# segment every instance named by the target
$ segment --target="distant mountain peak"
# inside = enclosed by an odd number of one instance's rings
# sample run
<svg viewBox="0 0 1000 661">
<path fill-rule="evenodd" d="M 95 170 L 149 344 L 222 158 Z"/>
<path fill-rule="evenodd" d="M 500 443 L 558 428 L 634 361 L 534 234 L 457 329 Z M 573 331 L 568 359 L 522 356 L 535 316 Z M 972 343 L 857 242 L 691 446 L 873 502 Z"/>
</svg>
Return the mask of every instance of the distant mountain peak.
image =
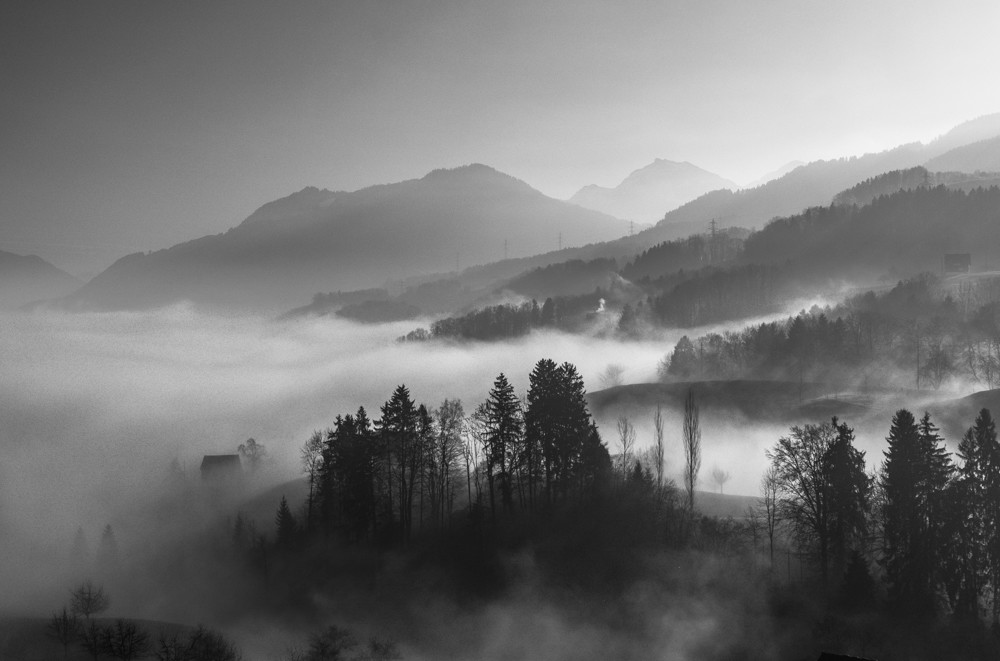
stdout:
<svg viewBox="0 0 1000 661">
<path fill-rule="evenodd" d="M 656 157 L 651 163 L 632 172 L 614 188 L 591 185 L 585 186 L 569 200 L 573 203 L 622 218 L 643 221 L 656 221 L 668 212 L 708 192 L 724 188 L 737 188 L 735 183 L 686 161 L 675 161 Z"/>
<path fill-rule="evenodd" d="M 299 191 L 265 204 L 260 207 L 243 221 L 242 225 L 254 225 L 260 223 L 269 222 L 277 219 L 298 216 L 330 204 L 339 193 L 311 186 L 307 186 Z"/>
</svg>

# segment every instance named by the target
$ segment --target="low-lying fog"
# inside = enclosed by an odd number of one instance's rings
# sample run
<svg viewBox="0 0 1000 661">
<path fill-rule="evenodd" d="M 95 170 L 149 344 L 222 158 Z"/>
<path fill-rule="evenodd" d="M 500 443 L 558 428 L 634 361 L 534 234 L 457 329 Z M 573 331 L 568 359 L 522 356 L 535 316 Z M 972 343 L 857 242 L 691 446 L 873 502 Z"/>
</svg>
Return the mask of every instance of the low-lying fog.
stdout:
<svg viewBox="0 0 1000 661">
<path fill-rule="evenodd" d="M 274 484 L 299 476 L 299 449 L 313 430 L 329 427 L 335 416 L 365 406 L 373 418 L 397 384 L 406 383 L 415 401 L 436 407 L 444 398 L 462 398 L 468 413 L 485 398 L 495 376 L 503 370 L 521 394 L 526 390 L 531 367 L 542 357 L 576 363 L 590 390 L 598 390 L 608 364 L 622 365 L 624 383 L 655 381 L 657 364 L 683 332 L 666 333 L 657 340 L 627 342 L 539 332 L 519 341 L 490 344 L 400 344 L 394 339 L 413 328 L 414 322 L 367 327 L 332 318 L 278 322 L 262 318 L 211 315 L 182 306 L 150 312 L 76 314 L 47 311 L 0 316 L 0 540 L 5 559 L 0 574 L 6 597 L 0 595 L 0 611 L 26 607 L 45 613 L 59 606 L 50 602 L 51 595 L 64 595 L 66 586 L 45 584 L 51 569 L 67 559 L 77 527 L 84 527 L 93 549 L 106 522 L 114 524 L 120 547 L 126 548 L 145 526 L 137 524 L 144 507 L 160 493 L 174 459 L 195 479 L 203 453 L 232 453 L 250 436 L 267 447 L 270 457 L 265 480 Z M 717 465 L 733 473 L 725 492 L 755 495 L 765 460 L 763 452 L 788 428 L 748 428 L 739 421 L 704 420 L 702 486 L 711 490 L 710 470 Z M 682 462 L 679 417 L 667 416 L 668 471 L 675 476 Z M 636 420 L 639 449 L 651 443 L 651 420 Z M 602 434 L 614 455 L 618 437 L 611 421 L 603 421 Z M 716 328 L 686 330 L 693 337 Z"/>
</svg>

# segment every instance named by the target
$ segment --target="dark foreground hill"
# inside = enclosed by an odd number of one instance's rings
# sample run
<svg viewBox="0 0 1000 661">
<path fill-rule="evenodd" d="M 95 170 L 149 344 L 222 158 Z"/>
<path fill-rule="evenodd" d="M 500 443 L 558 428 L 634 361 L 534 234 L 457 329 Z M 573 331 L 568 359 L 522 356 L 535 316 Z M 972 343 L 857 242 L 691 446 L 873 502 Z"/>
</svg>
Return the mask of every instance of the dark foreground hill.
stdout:
<svg viewBox="0 0 1000 661">
<path fill-rule="evenodd" d="M 236 228 L 149 254 L 134 254 L 121 259 L 67 299 L 70 305 L 95 308 L 138 308 L 162 305 L 181 300 L 231 308 L 286 309 L 316 293 L 369 287 L 407 276 L 453 270 L 457 262 L 464 265 L 491 262 L 506 256 L 536 254 L 559 245 L 581 245 L 615 238 L 627 232 L 625 222 L 548 197 L 519 180 L 480 164 L 449 170 L 437 170 L 420 179 L 344 193 L 309 188 L 261 208 Z"/>
</svg>

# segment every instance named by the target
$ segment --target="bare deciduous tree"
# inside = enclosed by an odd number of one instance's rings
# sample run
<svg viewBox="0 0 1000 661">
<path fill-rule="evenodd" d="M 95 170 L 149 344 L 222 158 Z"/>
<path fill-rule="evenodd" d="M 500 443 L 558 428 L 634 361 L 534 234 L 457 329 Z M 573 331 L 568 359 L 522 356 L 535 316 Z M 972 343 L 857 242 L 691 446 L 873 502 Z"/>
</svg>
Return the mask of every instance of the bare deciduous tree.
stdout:
<svg viewBox="0 0 1000 661">
<path fill-rule="evenodd" d="M 104 629 L 104 651 L 114 658 L 124 661 L 129 661 L 142 658 L 148 655 L 152 648 L 149 634 L 132 621 L 119 618 L 115 622 Z"/>
<path fill-rule="evenodd" d="M 79 624 L 76 615 L 63 606 L 61 613 L 53 613 L 47 626 L 47 634 L 59 642 L 64 647 L 64 658 L 68 658 L 68 646 L 76 639 L 79 628 Z"/>
<path fill-rule="evenodd" d="M 719 487 L 720 493 L 724 493 L 724 485 L 731 477 L 730 473 L 717 466 L 713 468 L 711 475 L 713 483 L 714 483 Z"/>
<path fill-rule="evenodd" d="M 600 377 L 601 387 L 606 389 L 624 384 L 623 383 L 623 376 L 625 369 L 622 365 L 614 363 L 608 365 Z"/>
<path fill-rule="evenodd" d="M 630 460 L 636 437 L 636 433 L 634 427 L 626 415 L 620 415 L 617 421 L 617 427 L 619 438 L 619 445 L 621 449 L 621 458 L 622 476 L 627 475 L 630 465 Z"/>
<path fill-rule="evenodd" d="M 260 467 L 266 458 L 267 452 L 266 447 L 251 437 L 246 441 L 238 446 L 238 452 L 252 473 L 256 472 Z"/>
<path fill-rule="evenodd" d="M 102 586 L 95 587 L 91 581 L 87 580 L 78 587 L 71 591 L 71 597 L 70 610 L 73 614 L 80 615 L 89 620 L 91 616 L 102 612 L 108 609 L 110 605 L 110 599 L 104 591 Z"/>
<path fill-rule="evenodd" d="M 654 454 L 656 485 L 658 491 L 662 490 L 664 483 L 665 459 L 664 434 L 663 425 L 662 406 L 658 403 L 653 417 L 654 435 Z"/>
<path fill-rule="evenodd" d="M 683 424 L 683 440 L 685 459 L 684 479 L 687 496 L 687 507 L 689 515 L 693 514 L 694 506 L 694 493 L 701 464 L 701 434 L 699 418 L 699 410 L 694 398 L 693 390 L 689 388 L 685 403 L 685 408 Z"/>
<path fill-rule="evenodd" d="M 304 472 L 307 476 L 308 486 L 306 521 L 305 527 L 307 531 L 311 531 L 313 524 L 313 513 L 317 482 L 323 462 L 322 455 L 324 447 L 324 435 L 319 431 L 315 431 L 300 450 L 300 455 Z"/>
<path fill-rule="evenodd" d="M 765 531 L 768 537 L 770 564 L 773 571 L 774 559 L 774 548 L 775 534 L 779 519 L 777 507 L 778 503 L 778 481 L 776 468 L 772 465 L 766 471 L 761 479 L 761 491 L 760 506 L 763 511 Z"/>
</svg>

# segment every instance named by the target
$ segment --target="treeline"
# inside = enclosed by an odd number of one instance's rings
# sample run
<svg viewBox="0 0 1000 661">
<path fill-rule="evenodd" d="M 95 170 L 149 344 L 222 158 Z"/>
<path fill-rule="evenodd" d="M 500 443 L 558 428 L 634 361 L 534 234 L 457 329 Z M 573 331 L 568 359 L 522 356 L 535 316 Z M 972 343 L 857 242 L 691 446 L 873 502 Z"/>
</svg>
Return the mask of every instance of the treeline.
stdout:
<svg viewBox="0 0 1000 661">
<path fill-rule="evenodd" d="M 979 188 L 966 192 L 941 186 L 921 187 L 876 197 L 869 205 L 861 207 L 838 205 L 812 208 L 794 216 L 776 219 L 747 239 L 740 262 L 757 264 L 793 262 L 798 273 L 821 274 L 827 277 L 844 277 L 856 274 L 877 277 L 888 272 L 904 273 L 937 268 L 945 252 L 973 253 L 977 264 L 986 265 L 1000 257 L 1000 251 L 993 246 L 1000 245 L 1000 187 Z"/>
<path fill-rule="evenodd" d="M 728 261 L 739 255 L 748 232 L 740 228 L 725 228 L 714 234 L 700 234 L 677 240 L 662 242 L 645 250 L 627 263 L 620 273 L 625 278 L 637 282 L 652 281 L 677 272 L 694 270 Z"/>
<path fill-rule="evenodd" d="M 690 327 L 773 312 L 786 303 L 790 290 L 787 269 L 775 266 L 750 265 L 731 269 L 706 269 L 690 275 L 667 292 L 652 298 L 648 307 L 653 321 L 657 326 L 674 327 Z"/>
<path fill-rule="evenodd" d="M 478 309 L 461 316 L 444 318 L 433 322 L 429 330 L 422 328 L 414 330 L 399 338 L 400 341 L 424 341 L 434 339 L 455 339 L 488 341 L 514 338 L 523 336 L 535 329 L 550 328 L 571 331 L 576 330 L 589 313 L 597 310 L 605 294 L 600 288 L 588 295 L 547 298 L 541 306 L 534 300 L 518 304 L 502 304 Z"/>
<path fill-rule="evenodd" d="M 884 294 L 867 293 L 855 296 L 835 307 L 814 308 L 783 321 L 752 325 L 740 331 L 708 334 L 692 340 L 684 335 L 659 369 L 663 379 L 789 378 L 832 381 L 856 381 L 862 378 L 873 384 L 885 379 L 898 383 L 898 373 L 911 375 L 914 386 L 938 388 L 950 378 L 967 378 L 994 388 L 1000 381 L 1000 307 L 996 282 L 964 286 L 953 294 L 943 290 L 935 277 L 927 275 L 901 282 Z"/>
<path fill-rule="evenodd" d="M 577 295 L 590 293 L 599 287 L 607 287 L 608 278 L 618 271 L 616 261 L 612 258 L 599 258 L 587 261 L 576 259 L 540 267 L 526 272 L 508 281 L 503 288 L 527 297 L 542 298 L 553 295 Z"/>
<path fill-rule="evenodd" d="M 768 526 L 787 524 L 798 548 L 812 557 L 824 585 L 837 588 L 843 605 L 856 611 L 874 608 L 880 600 L 895 616 L 930 617 L 947 612 L 959 621 L 978 621 L 985 613 L 996 628 L 1000 624 L 1000 451 L 995 424 L 989 411 L 983 408 L 958 445 L 955 463 L 927 413 L 918 422 L 908 410 L 900 409 L 891 420 L 883 462 L 875 475 L 866 473 L 864 453 L 855 447 L 853 429 L 835 419 L 830 423 L 795 427 L 767 453 L 772 464 L 762 483 Z M 880 574 L 884 593 L 871 577 Z"/>
<path fill-rule="evenodd" d="M 220 633 L 199 625 L 185 636 L 175 634 L 168 636 L 161 632 L 156 642 L 144 625 L 134 620 L 118 618 L 113 621 L 100 622 L 95 618 L 110 607 L 112 601 L 102 586 L 96 586 L 89 579 L 70 591 L 70 603 L 51 615 L 46 628 L 47 635 L 62 647 L 64 658 L 69 658 L 69 648 L 77 646 L 91 658 L 97 660 L 102 656 L 127 661 L 154 657 L 159 661 L 240 661 L 243 657 L 238 648 Z"/>
<path fill-rule="evenodd" d="M 418 530 L 447 528 L 459 504 L 494 519 L 569 500 L 585 501 L 595 496 L 608 476 L 611 460 L 586 407 L 584 383 L 572 364 L 540 360 L 532 372 L 524 406 L 503 374 L 498 375 L 486 401 L 467 417 L 460 401 L 447 399 L 435 410 L 414 403 L 405 386 L 399 386 L 382 406 L 380 419 L 372 421 L 363 407 L 354 414 L 338 415 L 331 430 L 314 434 L 303 450 L 310 487 L 301 534 L 335 536 L 352 542 L 407 543 Z M 290 544 L 297 534 L 290 510 L 280 507 L 277 519 L 277 544 Z"/>
</svg>

